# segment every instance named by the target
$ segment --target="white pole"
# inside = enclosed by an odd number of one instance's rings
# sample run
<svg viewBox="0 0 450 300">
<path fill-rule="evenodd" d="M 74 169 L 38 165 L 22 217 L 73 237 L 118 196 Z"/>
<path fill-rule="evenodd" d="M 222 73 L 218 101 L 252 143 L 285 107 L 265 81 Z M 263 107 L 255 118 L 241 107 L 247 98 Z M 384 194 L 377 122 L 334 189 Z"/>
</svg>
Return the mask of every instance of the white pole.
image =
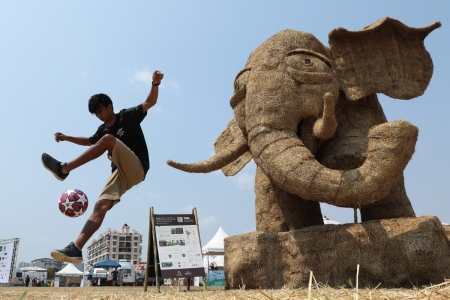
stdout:
<svg viewBox="0 0 450 300">
<path fill-rule="evenodd" d="M 309 283 L 308 290 L 308 300 L 312 299 L 311 298 L 311 294 L 312 280 L 313 273 L 314 272 L 310 271 Z"/>
<path fill-rule="evenodd" d="M 359 279 L 359 269 L 360 265 L 358 263 L 357 267 L 356 282 L 356 292 L 355 299 L 358 300 L 358 287 L 359 281 L 358 283 Z"/>
</svg>

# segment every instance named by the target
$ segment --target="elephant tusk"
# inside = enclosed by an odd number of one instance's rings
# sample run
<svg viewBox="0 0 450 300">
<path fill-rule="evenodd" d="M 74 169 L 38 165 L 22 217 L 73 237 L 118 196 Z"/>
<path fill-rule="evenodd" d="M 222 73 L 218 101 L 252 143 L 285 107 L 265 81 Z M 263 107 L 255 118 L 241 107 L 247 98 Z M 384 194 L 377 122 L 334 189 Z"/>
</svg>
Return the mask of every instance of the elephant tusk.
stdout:
<svg viewBox="0 0 450 300">
<path fill-rule="evenodd" d="M 332 137 L 336 131 L 337 125 L 334 109 L 335 107 L 335 101 L 338 97 L 328 92 L 324 96 L 324 105 L 323 116 L 315 122 L 313 129 L 313 134 L 318 138 L 323 139 L 327 139 Z"/>
</svg>

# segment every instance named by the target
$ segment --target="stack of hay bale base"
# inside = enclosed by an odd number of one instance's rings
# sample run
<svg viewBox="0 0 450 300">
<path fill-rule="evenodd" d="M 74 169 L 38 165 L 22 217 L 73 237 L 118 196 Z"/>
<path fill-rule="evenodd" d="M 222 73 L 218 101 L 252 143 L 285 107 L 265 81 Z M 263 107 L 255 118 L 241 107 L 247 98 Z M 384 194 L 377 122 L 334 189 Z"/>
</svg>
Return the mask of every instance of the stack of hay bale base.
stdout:
<svg viewBox="0 0 450 300">
<path fill-rule="evenodd" d="M 359 279 L 359 287 L 374 287 L 381 283 L 383 287 L 409 287 L 441 283 L 450 276 L 450 255 L 449 240 L 441 223 L 436 217 L 419 217 L 381 220 L 355 224 L 315 226 L 287 232 L 254 232 L 242 235 L 225 238 L 225 262 L 226 288 L 240 288 L 244 283 L 247 288 L 269 289 L 287 287 L 307 287 L 311 270 L 316 281 L 331 286 L 349 285 L 349 280 L 355 285 L 357 265 L 360 264 Z"/>
</svg>

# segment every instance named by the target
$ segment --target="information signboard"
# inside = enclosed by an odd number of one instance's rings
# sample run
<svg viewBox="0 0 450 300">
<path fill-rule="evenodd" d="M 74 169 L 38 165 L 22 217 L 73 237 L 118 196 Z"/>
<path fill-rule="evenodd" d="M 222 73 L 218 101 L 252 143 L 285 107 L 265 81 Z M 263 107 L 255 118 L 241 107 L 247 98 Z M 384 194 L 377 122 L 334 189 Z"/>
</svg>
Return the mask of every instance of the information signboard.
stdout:
<svg viewBox="0 0 450 300">
<path fill-rule="evenodd" d="M 188 277 L 205 276 L 201 251 L 201 246 L 196 219 L 194 214 L 160 215 L 155 214 L 154 217 L 155 234 L 161 273 L 161 278 L 173 278 Z"/>
<path fill-rule="evenodd" d="M 0 240 L 0 284 L 10 283 L 12 279 L 15 266 L 16 257 L 19 239 L 11 239 L 7 240 Z"/>
</svg>

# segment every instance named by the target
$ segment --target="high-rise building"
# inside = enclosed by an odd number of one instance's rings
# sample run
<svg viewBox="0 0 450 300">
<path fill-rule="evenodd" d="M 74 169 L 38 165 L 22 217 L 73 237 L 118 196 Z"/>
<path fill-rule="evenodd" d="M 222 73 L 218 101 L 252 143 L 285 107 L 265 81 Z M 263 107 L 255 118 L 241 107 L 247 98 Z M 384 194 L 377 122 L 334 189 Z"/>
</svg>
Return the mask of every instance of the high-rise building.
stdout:
<svg viewBox="0 0 450 300">
<path fill-rule="evenodd" d="M 87 249 L 87 265 L 94 264 L 99 261 L 108 258 L 117 261 L 123 259 L 134 264 L 139 264 L 141 260 L 142 248 L 142 234 L 141 234 L 135 230 L 130 231 L 130 227 L 126 224 L 124 224 L 119 232 L 115 230 L 109 229 L 99 235 L 97 239 L 93 239 Z"/>
</svg>

